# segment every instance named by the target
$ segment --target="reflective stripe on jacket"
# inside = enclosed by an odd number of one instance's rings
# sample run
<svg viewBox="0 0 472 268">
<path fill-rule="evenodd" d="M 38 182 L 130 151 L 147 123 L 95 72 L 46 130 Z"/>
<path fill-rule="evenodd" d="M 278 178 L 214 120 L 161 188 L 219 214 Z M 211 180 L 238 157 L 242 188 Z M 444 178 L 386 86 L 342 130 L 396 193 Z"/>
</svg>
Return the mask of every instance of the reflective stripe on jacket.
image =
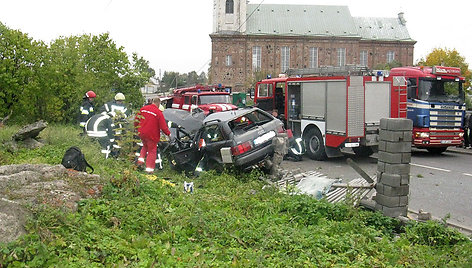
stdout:
<svg viewBox="0 0 472 268">
<path fill-rule="evenodd" d="M 87 98 L 85 98 L 82 104 L 79 109 L 80 109 L 79 120 L 79 124 L 81 127 L 85 127 L 87 120 L 89 120 L 94 114 L 94 108 L 92 102 Z"/>
<path fill-rule="evenodd" d="M 85 126 L 85 129 L 88 136 L 93 137 L 107 137 L 111 140 L 109 141 L 114 140 L 113 125 L 112 120 L 109 115 L 102 113 L 103 114 L 98 114 L 91 117 L 87 122 Z"/>
</svg>

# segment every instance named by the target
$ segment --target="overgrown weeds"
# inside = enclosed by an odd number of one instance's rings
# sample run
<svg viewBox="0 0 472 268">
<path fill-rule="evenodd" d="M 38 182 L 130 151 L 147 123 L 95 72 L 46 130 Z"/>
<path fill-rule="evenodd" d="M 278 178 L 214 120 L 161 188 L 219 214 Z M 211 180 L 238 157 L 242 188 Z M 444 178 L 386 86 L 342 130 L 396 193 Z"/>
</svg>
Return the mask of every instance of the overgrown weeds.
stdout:
<svg viewBox="0 0 472 268">
<path fill-rule="evenodd" d="M 448 229 L 443 225 L 432 222 L 411 224 L 403 228 L 398 221 L 344 204 L 331 204 L 301 195 L 286 195 L 271 187 L 263 188 L 264 183 L 259 180 L 261 173 L 205 172 L 198 178 L 192 178 L 166 169 L 151 179 L 136 171 L 128 160 L 103 159 L 98 144 L 88 142 L 87 138 L 72 137 L 73 128 L 62 133 L 74 138 L 64 139 L 52 137 L 61 131 L 50 131 L 44 138 L 50 141 L 49 154 L 45 154 L 44 148 L 29 152 L 21 151 L 7 161 L 21 163 L 33 158 L 40 162 L 56 164 L 60 161 L 62 149 L 79 144 L 98 173 L 109 180 L 100 198 L 83 200 L 79 204 L 77 213 L 70 213 L 46 207 L 35 209 L 27 227 L 29 234 L 14 242 L 0 246 L 0 264 L 11 267 L 80 266 L 129 266 L 150 267 L 225 266 L 295 267 L 299 266 L 318 267 L 344 266 L 359 267 L 381 267 L 402 266 L 439 267 L 444 266 L 471 267 L 472 243 L 465 237 Z M 194 193 L 188 193 L 183 191 L 183 181 L 194 181 Z M 53 144 L 62 140 L 63 144 Z"/>
</svg>

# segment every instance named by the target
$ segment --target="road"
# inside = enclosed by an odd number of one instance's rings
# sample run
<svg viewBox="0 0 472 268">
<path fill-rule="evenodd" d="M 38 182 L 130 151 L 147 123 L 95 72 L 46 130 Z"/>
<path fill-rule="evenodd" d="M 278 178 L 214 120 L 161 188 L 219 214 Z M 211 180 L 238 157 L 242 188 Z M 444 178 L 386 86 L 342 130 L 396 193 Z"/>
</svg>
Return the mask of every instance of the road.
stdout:
<svg viewBox="0 0 472 268">
<path fill-rule="evenodd" d="M 412 152 L 409 209 L 413 211 L 418 211 L 422 209 L 427 212 L 431 212 L 434 217 L 442 218 L 449 214 L 450 218 L 449 222 L 467 227 L 472 228 L 472 150 L 454 148 L 440 155 L 431 155 L 426 151 L 413 149 Z M 360 165 L 365 172 L 371 176 L 375 176 L 377 169 L 377 164 L 376 153 L 371 157 L 358 157 L 351 153 L 347 152 L 343 157 L 332 159 L 325 161 L 315 161 L 305 157 L 302 162 L 283 161 L 282 167 L 290 170 L 299 169 L 303 171 L 316 170 L 326 175 L 331 178 L 340 178 L 345 182 L 361 177 L 346 163 L 346 158 L 350 158 Z"/>
</svg>

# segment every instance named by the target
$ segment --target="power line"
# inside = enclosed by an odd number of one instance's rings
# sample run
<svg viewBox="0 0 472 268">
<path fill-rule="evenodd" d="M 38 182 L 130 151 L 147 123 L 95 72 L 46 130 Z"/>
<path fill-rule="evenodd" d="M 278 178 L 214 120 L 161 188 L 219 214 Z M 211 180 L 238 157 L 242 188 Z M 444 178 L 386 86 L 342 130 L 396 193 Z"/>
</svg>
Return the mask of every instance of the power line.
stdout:
<svg viewBox="0 0 472 268">
<path fill-rule="evenodd" d="M 203 69 L 203 67 L 204 69 L 206 65 L 207 66 L 211 61 L 211 59 L 207 61 L 197 72 L 197 74 L 201 72 Z"/>
<path fill-rule="evenodd" d="M 265 0 L 262 0 L 260 3 L 252 12 L 246 19 L 238 28 L 236 31 L 239 31 L 244 24 L 246 24 L 246 23 L 252 16 L 258 8 L 262 5 Z"/>
</svg>

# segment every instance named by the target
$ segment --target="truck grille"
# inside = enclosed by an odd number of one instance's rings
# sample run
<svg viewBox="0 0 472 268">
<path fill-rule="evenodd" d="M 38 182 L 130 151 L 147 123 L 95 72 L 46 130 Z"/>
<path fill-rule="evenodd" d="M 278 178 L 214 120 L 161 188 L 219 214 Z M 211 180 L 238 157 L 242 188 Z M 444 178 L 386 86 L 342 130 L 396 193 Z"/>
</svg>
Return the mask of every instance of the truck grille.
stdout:
<svg viewBox="0 0 472 268">
<path fill-rule="evenodd" d="M 448 129 L 455 128 L 460 128 L 462 125 L 462 110 L 457 110 L 437 109 L 434 109 L 430 110 L 430 127 L 435 128 L 444 128 Z"/>
<path fill-rule="evenodd" d="M 430 112 L 431 116 L 457 116 L 456 111 L 439 110 L 435 110 L 437 111 L 432 111 Z M 460 117 L 460 114 L 459 115 Z"/>
<path fill-rule="evenodd" d="M 430 132 L 430 136 L 437 136 L 435 137 L 442 136 L 459 136 L 460 133 L 458 132 Z"/>
</svg>

